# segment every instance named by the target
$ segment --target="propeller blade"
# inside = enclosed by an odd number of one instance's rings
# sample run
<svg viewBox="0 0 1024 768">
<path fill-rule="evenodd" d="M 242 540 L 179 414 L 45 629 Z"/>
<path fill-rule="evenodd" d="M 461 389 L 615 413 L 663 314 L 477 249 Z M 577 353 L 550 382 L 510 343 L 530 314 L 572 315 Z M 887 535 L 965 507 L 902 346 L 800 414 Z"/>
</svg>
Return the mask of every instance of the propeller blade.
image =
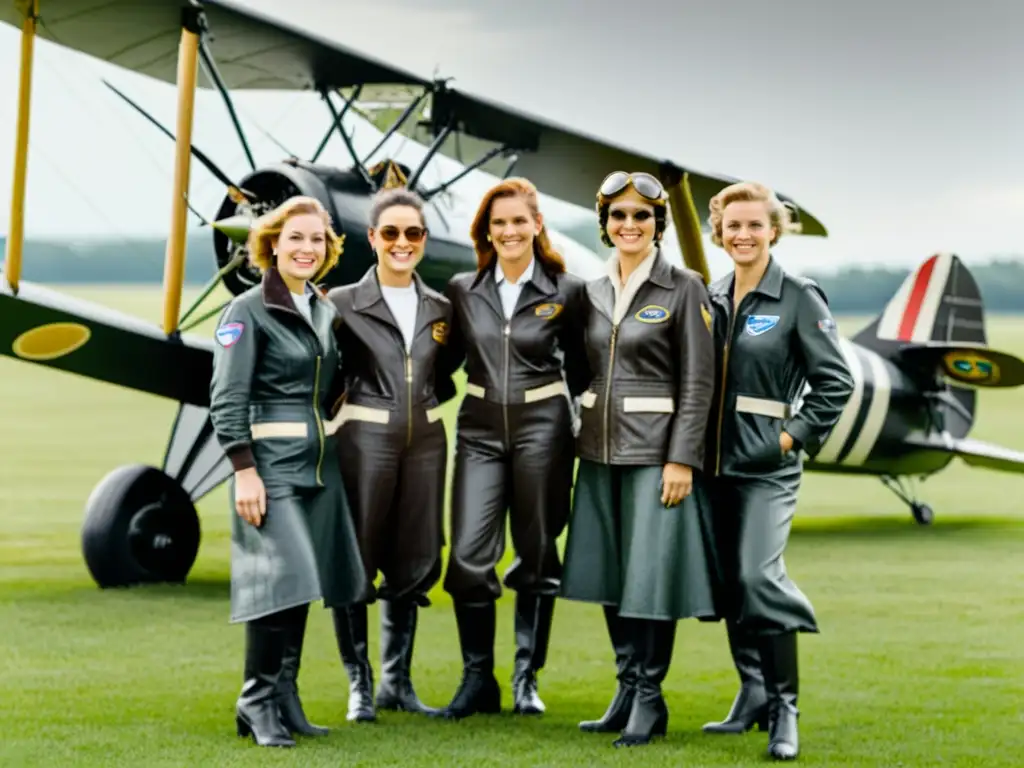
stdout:
<svg viewBox="0 0 1024 768">
<path fill-rule="evenodd" d="M 251 230 L 253 219 L 249 216 L 240 214 L 212 222 L 211 226 L 224 234 L 232 241 L 241 244 L 246 243 Z"/>
<path fill-rule="evenodd" d="M 689 174 L 671 165 L 666 165 L 661 170 L 662 181 L 667 191 L 677 238 L 685 265 L 702 276 L 706 285 L 711 282 L 711 276 L 704 250 L 700 220 L 697 212 L 689 182 Z"/>
<path fill-rule="evenodd" d="M 241 189 L 200 150 L 193 145 L 189 145 L 192 155 L 198 160 L 217 178 L 228 187 L 229 194 L 235 202 L 240 202 L 239 198 L 255 203 L 259 199 L 251 192 Z M 173 141 L 177 141 L 175 135 L 145 110 L 104 78 L 102 82 L 110 89 L 166 135 Z"/>
</svg>

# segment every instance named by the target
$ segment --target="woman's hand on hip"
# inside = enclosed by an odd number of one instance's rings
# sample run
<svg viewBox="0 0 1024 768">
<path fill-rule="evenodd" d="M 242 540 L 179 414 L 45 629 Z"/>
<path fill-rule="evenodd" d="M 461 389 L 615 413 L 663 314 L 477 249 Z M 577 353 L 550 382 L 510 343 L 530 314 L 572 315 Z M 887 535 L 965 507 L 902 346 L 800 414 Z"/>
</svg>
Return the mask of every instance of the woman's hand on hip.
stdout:
<svg viewBox="0 0 1024 768">
<path fill-rule="evenodd" d="M 256 527 L 261 526 L 266 513 L 266 493 L 264 485 L 255 467 L 251 467 L 235 472 L 235 505 L 237 513 L 242 519 Z"/>
<path fill-rule="evenodd" d="M 692 467 L 675 463 L 666 463 L 663 470 L 661 502 L 667 507 L 676 506 L 692 492 Z"/>
</svg>

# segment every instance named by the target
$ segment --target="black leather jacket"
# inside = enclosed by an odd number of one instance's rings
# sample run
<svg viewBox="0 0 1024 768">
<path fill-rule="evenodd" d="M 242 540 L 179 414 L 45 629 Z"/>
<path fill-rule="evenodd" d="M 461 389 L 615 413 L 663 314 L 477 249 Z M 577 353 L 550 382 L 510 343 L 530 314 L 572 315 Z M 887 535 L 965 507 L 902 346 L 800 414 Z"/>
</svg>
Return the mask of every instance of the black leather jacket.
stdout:
<svg viewBox="0 0 1024 768">
<path fill-rule="evenodd" d="M 548 272 L 538 258 L 531 280 L 524 284 L 511 320 L 506 320 L 495 279 L 495 262 L 480 271 L 460 273 L 451 278 L 445 291 L 454 309 L 450 340 L 442 354 L 444 371 L 448 376 L 465 362 L 468 388 L 474 388 L 482 399 L 498 404 L 525 403 L 529 393 L 562 380 L 564 369 L 566 383 L 571 396 L 580 395 L 589 379 L 583 339 L 584 282 L 571 274 Z"/>
<path fill-rule="evenodd" d="M 421 421 L 419 412 L 436 408 L 444 398 L 437 395 L 439 371 L 436 363 L 439 350 L 447 343 L 451 320 L 451 306 L 446 298 L 426 285 L 418 275 L 412 274 L 419 298 L 414 338 L 409 353 L 399 327 L 383 297 L 374 265 L 358 283 L 332 289 L 327 295 L 341 319 L 337 326 L 337 342 L 340 354 L 345 404 L 365 406 L 389 412 L 388 424 L 408 434 L 409 442 L 413 439 L 413 426 Z M 451 383 L 442 379 L 439 386 L 444 392 L 451 389 Z"/>
<path fill-rule="evenodd" d="M 273 485 L 311 487 L 320 486 L 325 447 L 325 425 L 338 359 L 332 328 L 337 316 L 334 309 L 317 288 L 307 298 L 312 304 L 312 325 L 296 308 L 288 289 L 275 267 L 265 271 L 261 284 L 235 297 L 221 315 L 214 348 L 213 372 L 210 387 L 210 417 L 218 440 L 236 471 L 255 466 L 268 490 Z"/>
<path fill-rule="evenodd" d="M 661 465 L 672 462 L 698 469 L 703 468 L 706 426 L 714 389 L 714 349 L 710 328 L 710 304 L 704 283 L 696 272 L 670 265 L 658 250 L 648 279 L 641 285 L 619 325 L 613 325 L 615 294 L 609 276 L 586 284 L 589 301 L 586 331 L 587 352 L 594 379 L 581 399 L 581 426 L 576 453 L 583 459 L 607 464 L 630 465 Z"/>
<path fill-rule="evenodd" d="M 839 343 L 839 335 L 824 294 L 812 280 L 788 275 L 773 257 L 757 288 L 744 297 L 734 317 L 732 295 L 734 275 L 728 275 L 711 285 L 716 349 L 720 350 L 715 402 L 709 429 L 709 473 L 724 475 L 760 475 L 798 464 L 800 447 L 813 458 L 839 418 L 853 390 L 853 381 Z M 782 430 L 794 437 L 795 449 L 784 456 L 778 443 Z M 802 395 L 804 401 L 797 411 L 795 406 Z"/>
</svg>

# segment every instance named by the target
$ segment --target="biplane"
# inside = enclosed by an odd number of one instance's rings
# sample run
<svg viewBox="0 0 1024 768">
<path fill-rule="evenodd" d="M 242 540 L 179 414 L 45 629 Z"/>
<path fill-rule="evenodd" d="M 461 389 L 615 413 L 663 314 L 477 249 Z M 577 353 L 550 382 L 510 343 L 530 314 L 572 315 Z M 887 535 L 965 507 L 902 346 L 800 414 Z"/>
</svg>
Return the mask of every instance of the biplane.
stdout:
<svg viewBox="0 0 1024 768">
<path fill-rule="evenodd" d="M 161 467 L 138 464 L 117 468 L 100 481 L 86 502 L 81 548 L 93 579 L 102 587 L 185 580 L 198 552 L 200 529 L 195 503 L 231 476 L 231 467 L 213 436 L 208 410 L 213 341 L 187 331 L 222 308 L 197 315 L 201 303 L 221 284 L 234 296 L 250 288 L 259 279 L 246 262 L 245 239 L 252 219 L 296 193 L 316 196 L 328 208 L 337 231 L 347 235 L 344 259 L 326 280 L 330 286 L 358 279 L 375 260 L 364 236 L 371 195 L 383 186 L 401 183 L 425 197 L 431 238 L 421 272 L 428 284 L 440 289 L 452 274 L 476 266 L 467 226 L 477 198 L 458 200 L 451 194 L 473 178 L 493 181 L 512 172 L 529 177 L 547 198 L 584 214 L 595 232 L 594 193 L 604 175 L 617 168 L 659 175 L 669 192 L 672 218 L 665 246 L 668 255 L 710 279 L 702 241 L 710 197 L 737 179 L 695 171 L 461 91 L 443 78 L 423 78 L 296 27 L 287 17 L 262 15 L 234 0 L 106 0 L 0 0 L 0 21 L 22 28 L 17 134 L 10 230 L 0 286 L 0 352 L 10 357 L 166 398 L 180 404 Z M 162 325 L 156 325 L 20 280 L 33 47 L 36 36 L 177 86 L 177 121 L 173 133 L 119 90 L 114 92 L 174 140 L 175 169 L 165 263 Z M 975 387 L 1024 384 L 1024 362 L 986 347 L 981 297 L 964 264 L 951 255 L 930 258 L 907 282 L 876 323 L 843 346 L 856 378 L 856 390 L 839 424 L 809 470 L 871 474 L 889 480 L 937 472 L 957 456 L 979 466 L 1014 471 L 1024 469 L 1024 455 L 966 439 L 974 417 Z M 240 89 L 301 90 L 320 94 L 329 130 L 308 161 L 291 155 L 273 164 L 257 165 L 229 94 Z M 215 247 L 217 274 L 190 308 L 180 313 L 188 212 L 206 221 L 186 197 L 194 158 L 226 186 L 223 201 L 209 223 Z M 195 91 L 201 87 L 217 89 L 231 118 L 251 169 L 243 178 L 232 179 L 191 142 Z M 343 125 L 361 102 L 388 88 L 416 94 L 389 127 L 377 132 L 372 148 L 362 153 Z M 588 278 L 601 275 L 602 257 L 580 237 L 551 231 L 572 272 Z M 787 196 L 779 194 L 790 213 L 789 232 L 804 236 L 827 236 L 823 223 Z M 370 161 L 396 134 L 428 136 L 411 154 Z M 317 161 L 332 135 L 343 141 L 352 165 L 340 168 Z M 445 160 L 452 171 L 444 182 L 426 186 L 424 170 Z M 481 146 L 481 157 L 467 164 L 461 157 L 460 135 Z M 920 522 L 931 520 L 931 510 L 900 491 Z"/>
</svg>

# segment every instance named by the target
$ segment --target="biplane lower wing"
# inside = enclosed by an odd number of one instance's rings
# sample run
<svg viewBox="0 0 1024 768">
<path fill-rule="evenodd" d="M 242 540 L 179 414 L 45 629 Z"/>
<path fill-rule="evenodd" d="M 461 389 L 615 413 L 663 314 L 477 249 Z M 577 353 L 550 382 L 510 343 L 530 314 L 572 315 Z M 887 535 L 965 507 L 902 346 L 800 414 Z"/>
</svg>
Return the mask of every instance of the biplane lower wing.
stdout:
<svg viewBox="0 0 1024 768">
<path fill-rule="evenodd" d="M 209 384 L 212 373 L 213 342 L 186 337 L 168 337 L 156 326 L 134 317 L 36 285 L 22 281 L 16 296 L 0 274 L 0 354 L 200 407 L 209 405 Z"/>
<path fill-rule="evenodd" d="M 1024 453 L 1000 446 L 969 438 L 957 439 L 934 436 L 926 438 L 921 436 L 912 436 L 907 439 L 908 444 L 919 449 L 956 456 L 970 466 L 999 471 L 1017 473 L 1024 473 Z"/>
</svg>

